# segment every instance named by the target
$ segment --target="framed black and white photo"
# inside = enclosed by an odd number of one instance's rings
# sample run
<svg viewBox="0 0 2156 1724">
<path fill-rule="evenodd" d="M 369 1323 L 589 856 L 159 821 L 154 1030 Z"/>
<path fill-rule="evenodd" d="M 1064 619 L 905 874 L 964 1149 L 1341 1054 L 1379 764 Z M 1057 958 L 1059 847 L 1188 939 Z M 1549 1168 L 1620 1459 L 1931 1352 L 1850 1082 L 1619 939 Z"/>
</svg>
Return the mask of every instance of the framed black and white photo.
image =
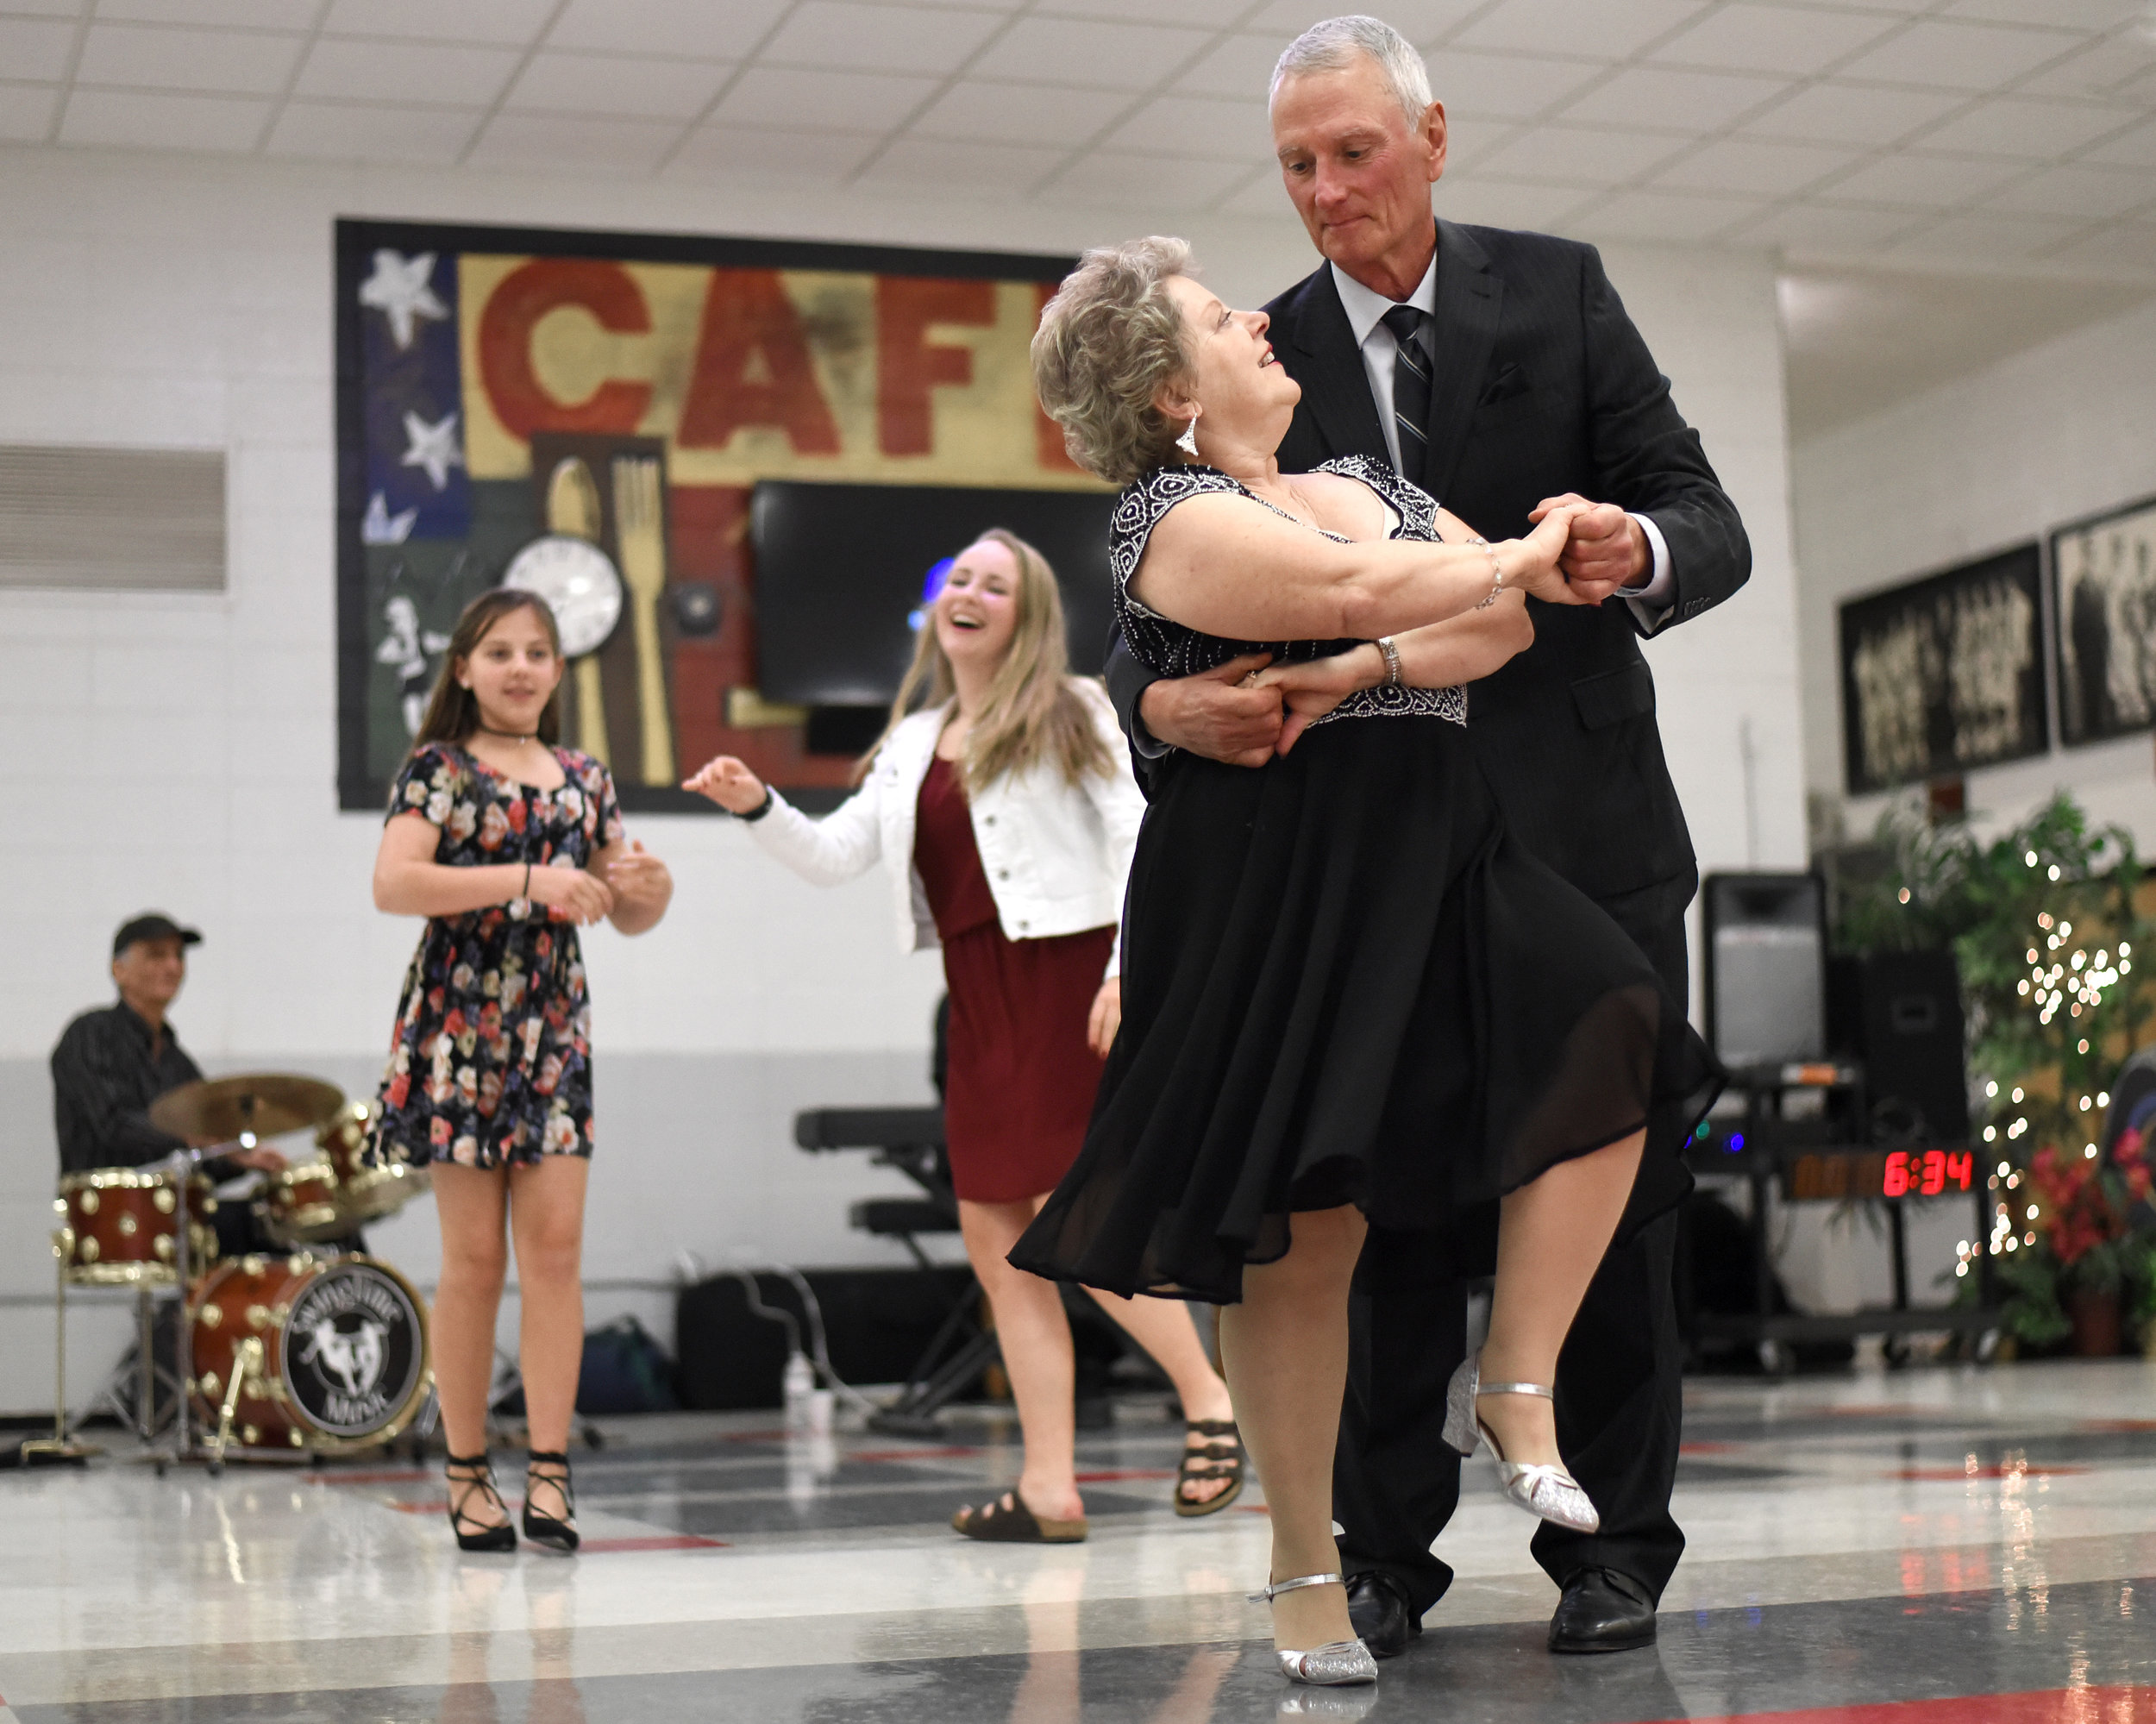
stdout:
<svg viewBox="0 0 2156 1724">
<path fill-rule="evenodd" d="M 2067 745 L 2089 743 L 2156 727 L 2156 498 L 2055 530 L 2051 536 L 2061 733 Z"/>
<path fill-rule="evenodd" d="M 2040 754 L 2046 746 L 2039 545 L 2033 542 L 1843 605 L 1839 611 L 1846 782 L 1851 794 L 1871 793 Z"/>
</svg>

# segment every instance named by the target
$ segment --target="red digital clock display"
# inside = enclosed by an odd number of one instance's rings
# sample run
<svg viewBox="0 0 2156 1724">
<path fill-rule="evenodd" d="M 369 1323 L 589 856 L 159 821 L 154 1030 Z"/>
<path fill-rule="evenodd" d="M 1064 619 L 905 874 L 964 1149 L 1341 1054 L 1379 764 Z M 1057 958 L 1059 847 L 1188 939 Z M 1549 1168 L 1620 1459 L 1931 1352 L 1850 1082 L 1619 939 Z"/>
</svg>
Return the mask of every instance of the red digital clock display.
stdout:
<svg viewBox="0 0 2156 1724">
<path fill-rule="evenodd" d="M 1880 1195 L 1889 1198 L 1913 1195 L 1934 1196 L 1940 1194 L 1950 1186 L 1965 1194 L 1972 1188 L 1973 1159 L 1971 1153 L 1934 1150 L 1921 1152 L 1892 1152 L 1884 1158 Z"/>
<path fill-rule="evenodd" d="M 1800 1155 L 1787 1164 L 1783 1176 L 1785 1195 L 1794 1201 L 1839 1201 L 1855 1198 L 1934 1197 L 1951 1192 L 1967 1193 L 1972 1190 L 1976 1167 L 1972 1152 L 1934 1150 L 1883 1152 L 1820 1153 Z"/>
</svg>

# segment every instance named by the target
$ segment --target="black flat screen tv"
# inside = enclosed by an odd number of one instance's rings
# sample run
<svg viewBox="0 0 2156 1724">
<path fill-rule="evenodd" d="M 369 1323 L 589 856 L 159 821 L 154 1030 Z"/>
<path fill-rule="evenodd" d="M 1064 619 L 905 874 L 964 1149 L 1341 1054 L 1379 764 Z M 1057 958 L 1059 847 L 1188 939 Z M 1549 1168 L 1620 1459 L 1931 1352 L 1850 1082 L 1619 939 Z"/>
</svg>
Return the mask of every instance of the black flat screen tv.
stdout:
<svg viewBox="0 0 2156 1724">
<path fill-rule="evenodd" d="M 893 699 L 914 648 L 912 616 L 920 610 L 930 570 L 993 527 L 1004 527 L 1040 550 L 1056 571 L 1065 609 L 1072 668 L 1081 674 L 1099 674 L 1104 665 L 1112 613 L 1106 536 L 1114 497 L 1107 492 L 841 484 L 787 480 L 758 482 L 754 490 L 749 521 L 755 568 L 759 691 L 766 700 L 815 707 L 881 707 Z"/>
</svg>

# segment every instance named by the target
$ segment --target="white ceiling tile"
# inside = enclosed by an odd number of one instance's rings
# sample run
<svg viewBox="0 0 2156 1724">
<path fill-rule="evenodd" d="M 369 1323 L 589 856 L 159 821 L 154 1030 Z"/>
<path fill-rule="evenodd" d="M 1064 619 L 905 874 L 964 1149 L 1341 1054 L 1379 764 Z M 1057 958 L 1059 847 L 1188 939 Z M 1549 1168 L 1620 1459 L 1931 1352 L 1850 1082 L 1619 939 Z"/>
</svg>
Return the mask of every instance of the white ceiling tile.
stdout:
<svg viewBox="0 0 2156 1724">
<path fill-rule="evenodd" d="M 536 54 L 511 91 L 504 105 L 510 110 L 686 119 L 702 113 L 730 72 L 730 66 L 708 61 L 578 54 L 548 51 Z"/>
<path fill-rule="evenodd" d="M 466 46 L 399 44 L 323 40 L 316 42 L 301 70 L 294 92 L 302 96 L 413 103 L 435 103 L 462 106 L 491 105 L 517 63 L 518 54 L 508 49 Z"/>
<path fill-rule="evenodd" d="M 1186 210 L 1207 207 L 1233 188 L 1247 169 L 1236 162 L 1094 151 L 1039 191 L 1044 200 L 1111 205 L 1135 210 Z"/>
<path fill-rule="evenodd" d="M 1460 46 L 1546 51 L 1561 45 L 1566 52 L 1615 58 L 1626 58 L 1673 29 L 1697 17 L 1705 9 L 1703 0 L 1502 0 L 1495 11 L 1476 20 L 1454 38 Z"/>
<path fill-rule="evenodd" d="M 794 130 L 824 122 L 852 131 L 882 131 L 901 122 L 935 91 L 937 80 L 924 77 L 885 77 L 862 73 L 752 66 L 740 76 L 711 115 L 712 122 L 736 128 L 768 124 Z"/>
<path fill-rule="evenodd" d="M 1790 99 L 1746 122 L 1743 129 L 1749 133 L 1811 141 L 1867 146 L 1891 143 L 1962 105 L 1967 98 L 1958 95 L 1827 83 L 1800 89 Z"/>
<path fill-rule="evenodd" d="M 806 131 L 706 126 L 692 134 L 666 169 L 667 178 L 723 179 L 730 183 L 762 179 L 838 184 L 855 171 L 881 140 L 881 135 L 848 134 L 825 129 Z"/>
<path fill-rule="evenodd" d="M 0 67 L 9 79 L 24 81 L 58 80 L 65 77 L 77 33 L 75 24 L 52 20 L 0 17 Z"/>
<path fill-rule="evenodd" d="M 1199 93 L 1238 98 L 1266 99 L 1273 70 L 1289 38 L 1284 34 L 1238 34 L 1227 38 L 1208 52 L 1175 82 L 1175 88 Z"/>
<path fill-rule="evenodd" d="M 60 130 L 60 141 L 67 144 L 237 152 L 252 151 L 271 112 L 267 100 L 154 92 L 78 91 L 70 95 Z"/>
<path fill-rule="evenodd" d="M 60 92 L 57 85 L 0 85 L 0 141 L 41 142 L 48 134 Z"/>
<path fill-rule="evenodd" d="M 2151 121 L 2107 141 L 2089 151 L 2084 159 L 2091 162 L 2156 168 L 2156 121 Z"/>
<path fill-rule="evenodd" d="M 1445 103 L 1450 116 L 1526 119 L 1536 117 L 1566 100 L 1606 70 L 1599 64 L 1519 54 L 1501 54 L 1445 49 L 1430 58 L 1433 91 Z"/>
<path fill-rule="evenodd" d="M 1449 173 L 1437 186 L 1434 204 L 1438 216 L 1457 223 L 1508 229 L 1545 229 L 1576 204 L 1601 195 L 1595 188 L 1508 182 L 1477 176 L 1457 178 Z"/>
<path fill-rule="evenodd" d="M 1699 133 L 1719 129 L 1788 90 L 1787 80 L 1752 75 L 1632 67 L 1619 72 L 1607 82 L 1565 105 L 1564 118 L 1583 122 L 1643 124 Z"/>
<path fill-rule="evenodd" d="M 1446 172 L 1479 171 L 1480 164 L 1514 138 L 1525 135 L 1529 128 L 1503 121 L 1469 119 L 1452 122 L 1448 129 Z"/>
<path fill-rule="evenodd" d="M 1732 235 L 1748 244 L 1777 245 L 1792 252 L 1826 253 L 1858 253 L 1872 251 L 1908 229 L 1917 218 L 1906 212 L 1877 210 L 1839 208 L 1800 204 L 1771 210 L 1761 221 L 1743 226 Z"/>
<path fill-rule="evenodd" d="M 2156 37 L 2130 30 L 2095 44 L 2036 75 L 2021 86 L 2019 93 L 2132 99 L 2136 94 L 2147 96 L 2151 72 L 2156 72 Z"/>
<path fill-rule="evenodd" d="M 1242 169 L 1269 161 L 1273 153 L 1266 106 L 1261 102 L 1229 102 L 1187 95 L 1154 99 L 1116 128 L 1101 147 L 1136 155 L 1153 152 L 1164 163 L 1188 157 L 1234 162 Z"/>
<path fill-rule="evenodd" d="M 1046 86 L 963 80 L 953 85 L 909 129 L 917 135 L 950 139 L 1077 146 L 1094 138 L 1114 113 L 1116 104 L 1093 91 L 1061 90 Z"/>
<path fill-rule="evenodd" d="M 2110 223 L 2048 254 L 2059 262 L 2143 268 L 2156 271 L 2156 224 Z"/>
<path fill-rule="evenodd" d="M 1728 70 L 1749 70 L 1794 75 L 1814 75 L 1898 26 L 1890 15 L 1828 11 L 1779 5 L 1739 3 L 1716 11 L 1655 50 L 1656 60 Z"/>
<path fill-rule="evenodd" d="M 1202 31 L 1143 25 L 1029 17 L 1021 19 L 987 49 L 970 70 L 981 76 L 1128 90 L 1151 88 L 1211 41 Z"/>
<path fill-rule="evenodd" d="M 1987 201 L 1983 208 L 2021 213 L 2100 220 L 2118 218 L 2156 203 L 2156 176 L 2138 169 L 2071 165 L 2045 169 L 2009 185 Z"/>
<path fill-rule="evenodd" d="M 96 16 L 101 22 L 163 22 L 308 32 L 313 30 L 321 0 L 97 0 Z M 5 0 L 10 9 L 19 6 L 21 0 Z"/>
<path fill-rule="evenodd" d="M 546 37 L 548 47 L 593 49 L 663 56 L 685 55 L 730 60 L 744 57 L 786 10 L 791 0 L 725 0 L 722 5 L 709 0 L 572 0 Z"/>
<path fill-rule="evenodd" d="M 285 106 L 266 148 L 272 154 L 323 160 L 448 164 L 455 161 L 471 139 L 482 116 L 479 111 L 293 102 Z"/>
<path fill-rule="evenodd" d="M 2068 33 L 1926 18 L 1838 69 L 1839 76 L 1929 87 L 1978 91 L 1994 90 L 2074 48 L 2077 41 Z"/>
<path fill-rule="evenodd" d="M 329 33 L 523 45 L 531 41 L 555 9 L 558 0 L 333 0 L 322 28 Z"/>
<path fill-rule="evenodd" d="M 1294 212 L 1277 170 L 1269 167 L 1255 174 L 1216 207 L 1222 212 L 1271 220 L 1292 219 Z"/>
<path fill-rule="evenodd" d="M 2029 258 L 2053 248 L 2079 233 L 2087 223 L 1998 215 L 1959 215 L 1908 235 L 1891 248 L 1899 256 L 1952 258 L 1993 263 Z"/>
<path fill-rule="evenodd" d="M 1249 9 L 1249 0 L 1054 0 L 1054 9 L 1060 13 L 1108 19 L 1131 20 L 1155 23 L 1185 25 L 1219 29 L 1238 25 L 1240 16 Z"/>
<path fill-rule="evenodd" d="M 2121 129 L 2132 117 L 2130 110 L 2090 103 L 1999 97 L 1957 115 L 1917 140 L 1922 147 L 2031 161 L 2052 160 Z"/>
<path fill-rule="evenodd" d="M 92 0 L 9 0 L 6 10 L 16 15 L 78 19 L 91 10 Z"/>
<path fill-rule="evenodd" d="M 760 51 L 759 59 L 773 64 L 899 72 L 947 73 L 957 69 L 1004 21 L 994 14 L 851 3 L 851 0 L 804 0 Z"/>
<path fill-rule="evenodd" d="M 975 145 L 907 138 L 898 140 L 863 172 L 862 182 L 931 193 L 950 186 L 1016 194 L 1027 191 L 1065 163 L 1069 153 L 1056 149 L 1013 145 Z"/>
<path fill-rule="evenodd" d="M 1999 161 L 1923 156 L 1902 152 L 1867 164 L 1817 194 L 1835 202 L 1883 204 L 1916 210 L 1936 210 L 1951 207 L 1988 195 L 2021 171 L 2014 166 Z"/>
<path fill-rule="evenodd" d="M 1704 241 L 1757 213 L 1761 206 L 1758 199 L 1714 195 L 1689 195 L 1659 191 L 1626 191 L 1595 202 L 1570 220 L 1570 227 L 1578 232 L 1612 238 L 1658 241 L 1682 243 Z"/>
<path fill-rule="evenodd" d="M 1384 18 L 1413 42 L 1426 46 L 1486 6 L 1489 0 L 1391 0 L 1383 9 Z M 1270 3 L 1243 22 L 1245 29 L 1280 32 L 1282 46 L 1325 15 L 1324 8 L 1307 0 L 1270 0 Z"/>
<path fill-rule="evenodd" d="M 1941 9 L 1946 16 L 2002 22 L 2066 27 L 2100 32 L 2147 16 L 2146 0 L 1950 0 Z"/>
<path fill-rule="evenodd" d="M 1787 197 L 1858 160 L 1858 153 L 1825 146 L 1727 137 L 1712 140 L 1693 154 L 1664 169 L 1652 182 L 1654 187 L 1748 193 L 1774 198 Z"/>
<path fill-rule="evenodd" d="M 490 121 L 466 159 L 475 166 L 523 171 L 537 169 L 580 173 L 649 172 L 680 138 L 681 129 L 678 125 L 636 120 L 500 114 Z"/>
<path fill-rule="evenodd" d="M 1482 160 L 1483 168 L 1497 177 L 1608 186 L 1634 177 L 1687 147 L 1684 140 L 1664 135 L 1619 131 L 1609 128 L 1566 128 L 1547 126 L 1525 130 Z"/>
<path fill-rule="evenodd" d="M 304 38 L 264 33 L 98 24 L 88 29 L 75 78 L 81 84 L 252 94 L 281 94 L 304 44 Z"/>
</svg>

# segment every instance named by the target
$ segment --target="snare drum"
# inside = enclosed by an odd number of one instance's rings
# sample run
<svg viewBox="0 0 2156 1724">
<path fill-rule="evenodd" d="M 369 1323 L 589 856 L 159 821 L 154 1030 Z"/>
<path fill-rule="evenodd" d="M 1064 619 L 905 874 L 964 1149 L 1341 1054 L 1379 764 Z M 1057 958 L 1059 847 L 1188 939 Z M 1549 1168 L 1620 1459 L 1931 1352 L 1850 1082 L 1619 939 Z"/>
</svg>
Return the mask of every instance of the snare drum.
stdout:
<svg viewBox="0 0 2156 1724">
<path fill-rule="evenodd" d="M 98 1169 L 61 1176 L 54 1207 L 65 1219 L 58 1240 L 67 1280 L 83 1285 L 172 1285 L 176 1280 L 179 1176 L 167 1169 Z M 190 1186 L 191 1263 L 205 1267 L 217 1257 L 214 1232 L 202 1221 L 216 1208 L 208 1180 L 197 1173 Z"/>
<path fill-rule="evenodd" d="M 304 1253 L 287 1258 L 250 1257 L 228 1260 L 196 1284 L 190 1300 L 196 1408 L 210 1430 L 216 1429 L 236 1370 L 241 1383 L 233 1418 L 234 1439 L 243 1448 L 335 1454 L 379 1446 L 402 1433 L 422 1404 L 430 1376 L 425 1304 L 408 1282 L 390 1266 L 359 1255 L 323 1260 Z"/>
<path fill-rule="evenodd" d="M 375 1101 L 363 1100 L 348 1102 L 329 1124 L 319 1131 L 316 1140 L 335 1173 L 338 1202 L 344 1218 L 343 1232 L 392 1213 L 431 1188 L 429 1171 L 400 1160 L 385 1160 L 381 1165 L 368 1165 L 363 1158 L 379 1109 Z"/>
<path fill-rule="evenodd" d="M 269 1175 L 260 1209 L 264 1228 L 278 1243 L 295 1248 L 336 1238 L 352 1231 L 341 1202 L 337 1170 L 325 1162 L 298 1163 Z"/>
</svg>

